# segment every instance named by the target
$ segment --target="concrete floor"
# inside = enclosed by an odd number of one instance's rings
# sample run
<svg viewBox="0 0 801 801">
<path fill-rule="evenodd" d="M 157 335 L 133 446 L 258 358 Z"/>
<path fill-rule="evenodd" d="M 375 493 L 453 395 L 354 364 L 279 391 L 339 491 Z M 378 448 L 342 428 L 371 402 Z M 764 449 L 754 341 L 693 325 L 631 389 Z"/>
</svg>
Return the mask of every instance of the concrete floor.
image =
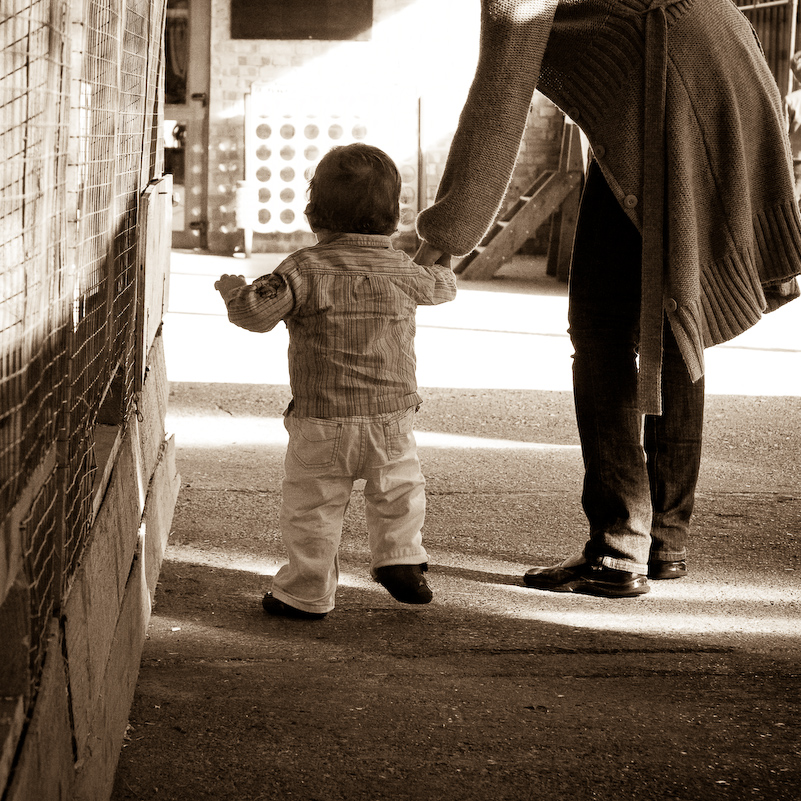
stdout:
<svg viewBox="0 0 801 801">
<path fill-rule="evenodd" d="M 338 607 L 322 622 L 310 624 L 270 618 L 260 613 L 260 597 L 283 558 L 277 519 L 285 436 L 280 415 L 288 400 L 285 329 L 254 335 L 229 325 L 212 282 L 223 272 L 256 276 L 272 269 L 282 257 L 259 254 L 249 261 L 176 251 L 164 332 L 171 389 L 168 429 L 175 433 L 183 481 L 113 798 L 404 799 L 719 798 L 796 799 L 801 778 L 801 684 L 798 666 L 801 636 L 801 302 L 774 313 L 732 343 L 708 351 L 706 438 L 688 578 L 653 584 L 649 596 L 613 601 L 527 590 L 519 578 L 530 565 L 554 563 L 582 546 L 585 526 L 580 506 L 581 459 L 572 411 L 566 287 L 545 275 L 540 260 L 518 259 L 492 282 L 461 282 L 458 299 L 444 306 L 419 310 L 418 375 L 424 400 L 417 433 L 429 500 L 425 538 L 436 601 L 426 608 L 402 607 L 368 578 L 362 495 L 357 485 L 344 523 Z"/>
</svg>

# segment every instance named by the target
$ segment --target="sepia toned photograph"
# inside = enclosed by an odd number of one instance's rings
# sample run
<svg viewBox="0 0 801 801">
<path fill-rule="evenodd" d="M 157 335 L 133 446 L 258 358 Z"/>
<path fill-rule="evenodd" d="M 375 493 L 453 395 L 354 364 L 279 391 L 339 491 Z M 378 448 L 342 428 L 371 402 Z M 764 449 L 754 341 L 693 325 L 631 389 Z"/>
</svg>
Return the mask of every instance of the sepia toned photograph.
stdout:
<svg viewBox="0 0 801 801">
<path fill-rule="evenodd" d="M 801 27 L 797 0 L 0 0 L 0 801 L 796 801 L 801 794 Z"/>
</svg>

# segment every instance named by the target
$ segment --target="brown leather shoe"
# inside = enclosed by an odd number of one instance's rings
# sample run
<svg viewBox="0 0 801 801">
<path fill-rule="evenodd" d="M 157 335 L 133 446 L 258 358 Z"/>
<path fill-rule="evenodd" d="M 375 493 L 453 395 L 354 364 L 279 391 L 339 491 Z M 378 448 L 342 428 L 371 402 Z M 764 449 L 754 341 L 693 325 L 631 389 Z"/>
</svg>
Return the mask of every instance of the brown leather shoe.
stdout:
<svg viewBox="0 0 801 801">
<path fill-rule="evenodd" d="M 423 573 L 429 569 L 427 564 L 419 565 L 389 565 L 375 569 L 375 580 L 379 583 L 399 602 L 410 604 L 427 604 L 432 600 L 433 594 Z"/>
<path fill-rule="evenodd" d="M 608 568 L 602 565 L 585 562 L 574 564 L 575 560 L 567 560 L 561 564 L 551 567 L 536 567 L 526 572 L 523 578 L 525 585 L 531 588 L 555 592 L 568 592 L 614 598 L 635 597 L 651 591 L 645 575 Z"/>
<path fill-rule="evenodd" d="M 686 576 L 688 571 L 685 560 L 672 561 L 650 560 L 648 566 L 648 578 L 655 580 L 663 580 L 680 578 Z"/>
<path fill-rule="evenodd" d="M 315 613 L 300 609 L 287 604 L 275 598 L 270 591 L 263 596 L 262 604 L 264 611 L 273 615 L 297 619 L 312 620 L 319 620 L 325 618 L 327 613 Z"/>
</svg>

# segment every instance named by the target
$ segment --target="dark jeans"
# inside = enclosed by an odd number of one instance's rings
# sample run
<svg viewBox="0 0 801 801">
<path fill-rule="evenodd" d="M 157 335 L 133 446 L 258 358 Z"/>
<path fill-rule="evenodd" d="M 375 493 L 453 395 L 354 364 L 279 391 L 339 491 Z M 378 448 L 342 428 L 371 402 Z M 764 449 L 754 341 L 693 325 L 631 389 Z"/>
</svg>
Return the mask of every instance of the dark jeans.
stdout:
<svg viewBox="0 0 801 801">
<path fill-rule="evenodd" d="M 605 566 L 644 574 L 649 558 L 668 561 L 684 560 L 701 454 L 704 396 L 703 379 L 693 384 L 666 318 L 664 325 L 662 384 L 663 415 L 644 417 L 637 408 L 637 368 L 641 279 L 642 237 L 616 201 L 596 163 L 591 164 L 580 210 L 571 272 L 569 316 L 570 334 L 575 353 L 573 368 L 575 405 L 585 469 L 582 503 L 591 529 L 585 553 L 588 559 L 600 559 Z"/>
</svg>

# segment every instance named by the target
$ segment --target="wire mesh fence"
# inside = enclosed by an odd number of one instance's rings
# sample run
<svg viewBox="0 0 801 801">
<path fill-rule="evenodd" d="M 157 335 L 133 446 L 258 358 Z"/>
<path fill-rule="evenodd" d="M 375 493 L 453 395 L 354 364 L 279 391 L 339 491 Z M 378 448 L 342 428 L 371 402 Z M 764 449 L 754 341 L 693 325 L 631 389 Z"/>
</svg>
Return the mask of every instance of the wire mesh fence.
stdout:
<svg viewBox="0 0 801 801">
<path fill-rule="evenodd" d="M 46 630 L 73 578 L 91 529 L 97 468 L 95 434 L 99 419 L 124 428 L 136 399 L 136 380 L 144 355 L 137 348 L 137 227 L 140 193 L 160 168 L 158 98 L 165 0 L 3 0 L 0 10 L 0 514 L 4 546 L 0 556 L 0 606 L 13 588 L 23 586 L 29 601 L 28 701 L 33 698 L 42 662 Z"/>
</svg>

